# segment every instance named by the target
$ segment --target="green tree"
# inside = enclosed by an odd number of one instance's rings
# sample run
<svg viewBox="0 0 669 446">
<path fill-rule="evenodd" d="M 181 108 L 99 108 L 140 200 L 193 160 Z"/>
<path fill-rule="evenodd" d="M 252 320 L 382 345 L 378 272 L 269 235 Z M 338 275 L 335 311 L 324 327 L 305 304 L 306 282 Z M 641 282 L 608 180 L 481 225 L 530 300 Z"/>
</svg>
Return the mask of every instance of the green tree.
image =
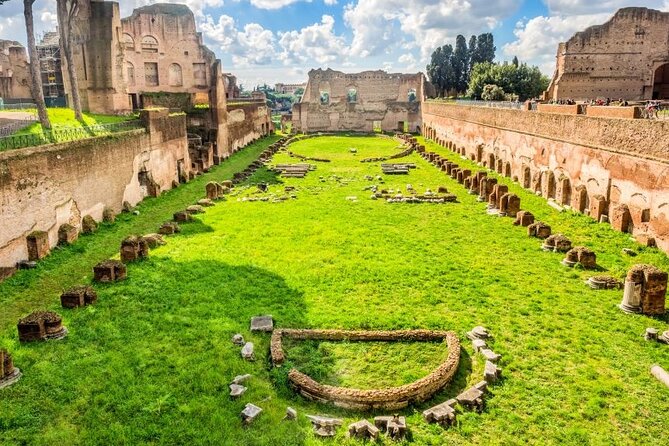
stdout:
<svg viewBox="0 0 669 446">
<path fill-rule="evenodd" d="M 38 117 L 43 129 L 51 129 L 51 123 L 48 116 L 44 97 L 43 86 L 39 66 L 39 60 L 36 45 L 34 30 L 34 26 L 33 5 L 36 0 L 23 0 L 24 8 L 24 15 L 26 27 L 28 50 L 30 57 L 30 69 L 32 81 L 32 92 L 34 101 L 35 101 L 38 113 Z"/>
<path fill-rule="evenodd" d="M 57 0 L 57 11 L 59 38 L 59 45 L 61 50 L 65 57 L 70 87 L 70 105 L 73 109 L 77 120 L 82 121 L 83 117 L 77 72 L 73 52 L 73 46 L 74 22 L 80 10 L 79 0 Z"/>
<path fill-rule="evenodd" d="M 476 63 L 490 62 L 491 63 L 494 61 L 495 57 L 496 48 L 494 44 L 494 38 L 492 33 L 485 33 L 478 36 L 477 40 Z"/>
<path fill-rule="evenodd" d="M 474 66 L 468 88 L 467 94 L 474 98 L 482 98 L 484 87 L 487 85 L 495 85 L 503 89 L 506 93 L 518 96 L 519 100 L 524 100 L 539 96 L 548 86 L 549 81 L 547 77 L 543 75 L 537 67 L 531 67 L 521 62 L 518 66 L 508 63 L 496 64 L 488 62 L 484 62 Z"/>
<path fill-rule="evenodd" d="M 469 79 L 469 53 L 465 37 L 459 34 L 456 38 L 456 44 L 452 60 L 453 73 L 455 80 L 455 89 L 458 94 L 466 91 Z"/>
<path fill-rule="evenodd" d="M 438 48 L 433 52 L 430 65 L 428 65 L 427 70 L 428 76 L 437 91 L 437 96 L 442 97 L 447 96 L 449 91 L 455 89 L 456 79 L 453 67 L 453 47 L 449 44 Z"/>
<path fill-rule="evenodd" d="M 483 88 L 481 96 L 481 99 L 487 101 L 500 101 L 505 99 L 506 94 L 502 88 L 496 85 L 487 84 Z"/>
</svg>

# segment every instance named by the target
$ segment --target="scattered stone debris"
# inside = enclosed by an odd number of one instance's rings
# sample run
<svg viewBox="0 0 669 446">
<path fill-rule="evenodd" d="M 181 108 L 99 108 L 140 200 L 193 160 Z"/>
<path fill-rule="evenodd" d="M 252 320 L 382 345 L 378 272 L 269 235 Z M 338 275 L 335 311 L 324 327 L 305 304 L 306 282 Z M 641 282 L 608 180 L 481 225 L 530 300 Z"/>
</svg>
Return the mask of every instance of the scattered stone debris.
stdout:
<svg viewBox="0 0 669 446">
<path fill-rule="evenodd" d="M 262 409 L 254 404 L 248 403 L 245 408 L 241 413 L 241 418 L 244 425 L 249 425 L 259 416 L 262 411 Z"/>
<path fill-rule="evenodd" d="M 416 165 L 412 163 L 393 164 L 389 164 L 383 163 L 381 166 L 383 174 L 390 175 L 406 175 L 410 173 L 410 169 L 415 169 Z"/>
<path fill-rule="evenodd" d="M 94 267 L 94 280 L 98 282 L 105 283 L 120 281 L 126 279 L 127 275 L 127 268 L 125 264 L 116 260 L 108 260 L 101 262 Z"/>
<path fill-rule="evenodd" d="M 658 340 L 658 336 L 659 330 L 655 328 L 651 327 L 647 328 L 645 332 L 644 337 L 646 341 L 656 341 Z"/>
<path fill-rule="evenodd" d="M 88 305 L 91 305 L 97 301 L 97 294 L 93 288 L 89 286 L 77 286 L 61 294 L 61 305 L 65 308 L 71 309 Z"/>
<path fill-rule="evenodd" d="M 484 358 L 488 361 L 495 363 L 499 361 L 501 359 L 501 355 L 497 354 L 490 349 L 486 348 L 487 349 L 481 349 L 480 352 Z"/>
<path fill-rule="evenodd" d="M 77 228 L 69 224 L 64 224 L 59 227 L 58 234 L 58 243 L 60 246 L 73 244 L 78 238 L 79 232 Z"/>
<path fill-rule="evenodd" d="M 651 265 L 644 265 L 643 264 L 633 266 L 628 273 L 625 283 L 623 300 L 619 307 L 624 311 L 630 313 L 641 313 L 649 315 L 660 315 L 665 313 L 665 303 L 667 290 L 668 274 Z"/>
<path fill-rule="evenodd" d="M 197 205 L 204 207 L 211 207 L 215 205 L 214 202 L 209 199 L 200 199 L 199 201 L 198 199 Z"/>
<path fill-rule="evenodd" d="M 90 234 L 94 233 L 97 229 L 98 226 L 96 221 L 94 220 L 92 216 L 89 215 L 85 215 L 82 221 L 82 232 L 85 234 Z"/>
<path fill-rule="evenodd" d="M 245 343 L 244 338 L 241 334 L 237 334 L 233 336 L 232 340 L 233 344 L 240 346 L 243 346 Z"/>
<path fill-rule="evenodd" d="M 285 416 L 284 416 L 283 420 L 292 421 L 297 419 L 297 410 L 291 407 L 287 407 Z"/>
<path fill-rule="evenodd" d="M 446 428 L 454 424 L 456 420 L 456 413 L 455 406 L 457 403 L 457 399 L 451 399 L 447 401 L 424 411 L 423 416 L 426 422 L 431 423 L 437 423 Z"/>
<path fill-rule="evenodd" d="M 252 342 L 248 342 L 242 347 L 241 352 L 241 357 L 249 361 L 253 361 L 255 360 L 254 351 L 254 345 Z"/>
<path fill-rule="evenodd" d="M 21 270 L 28 270 L 37 268 L 37 261 L 32 261 L 24 260 L 17 263 L 17 268 Z"/>
<path fill-rule="evenodd" d="M 276 172 L 280 173 L 281 177 L 286 178 L 305 178 L 308 173 L 317 169 L 316 165 L 303 163 L 301 164 L 278 164 L 273 168 Z"/>
<path fill-rule="evenodd" d="M 669 344 L 669 331 L 665 331 L 662 335 L 658 337 L 658 341 L 665 343 L 665 344 Z"/>
<path fill-rule="evenodd" d="M 374 418 L 374 424 L 379 430 L 386 433 L 394 440 L 400 440 L 404 438 L 407 432 L 406 418 L 396 414 L 392 416 L 380 416 Z"/>
<path fill-rule="evenodd" d="M 103 222 L 108 223 L 114 223 L 116 216 L 116 214 L 113 209 L 109 208 L 110 207 L 105 207 L 103 211 Z"/>
<path fill-rule="evenodd" d="M 481 326 L 477 326 L 469 332 L 468 331 L 467 336 L 470 340 L 475 341 L 473 340 L 480 339 L 485 340 L 489 338 L 490 336 L 488 330 Z"/>
<path fill-rule="evenodd" d="M 19 368 L 15 367 L 11 356 L 6 349 L 0 349 L 0 389 L 8 387 L 14 384 L 21 378 L 22 374 Z"/>
<path fill-rule="evenodd" d="M 230 396 L 234 398 L 237 398 L 243 395 L 247 390 L 247 388 L 243 386 L 236 384 L 230 384 Z"/>
<path fill-rule="evenodd" d="M 49 237 L 47 232 L 41 231 L 33 231 L 26 237 L 29 262 L 30 261 L 38 261 L 46 257 L 50 252 Z"/>
<path fill-rule="evenodd" d="M 203 206 L 199 205 L 191 205 L 186 208 L 186 212 L 192 215 L 200 214 L 205 213 Z"/>
<path fill-rule="evenodd" d="M 487 345 L 486 342 L 482 339 L 477 338 L 472 340 L 472 346 L 475 352 L 479 352 L 483 349 L 487 349 Z"/>
<path fill-rule="evenodd" d="M 545 223 L 541 222 L 536 222 L 528 226 L 528 236 L 532 237 L 536 237 L 542 239 L 548 238 L 551 234 L 551 227 Z"/>
<path fill-rule="evenodd" d="M 250 329 L 253 332 L 272 332 L 274 329 L 274 323 L 273 318 L 271 315 L 252 317 Z"/>
<path fill-rule="evenodd" d="M 621 282 L 612 276 L 604 275 L 594 276 L 589 278 L 586 282 L 592 289 L 599 290 L 617 289 L 622 288 Z"/>
<path fill-rule="evenodd" d="M 159 234 L 164 235 L 173 235 L 173 234 L 181 232 L 181 229 L 177 222 L 167 222 L 162 224 L 159 230 Z"/>
<path fill-rule="evenodd" d="M 480 383 L 459 394 L 456 398 L 459 404 L 465 408 L 479 412 L 483 411 L 484 405 L 483 399 L 484 395 L 484 391 L 486 387 Z M 484 380 L 482 383 L 486 384 Z"/>
<path fill-rule="evenodd" d="M 556 234 L 550 236 L 546 238 L 542 246 L 544 251 L 548 251 L 562 253 L 566 253 L 572 249 L 572 242 L 568 238 L 561 234 Z"/>
<path fill-rule="evenodd" d="M 353 423 L 348 426 L 348 434 L 350 437 L 362 439 L 377 439 L 380 432 L 379 428 L 378 428 L 367 420 L 360 420 L 359 422 Z"/>
<path fill-rule="evenodd" d="M 120 255 L 122 263 L 128 263 L 143 259 L 148 258 L 149 254 L 149 244 L 146 239 L 135 236 L 129 236 L 121 242 Z"/>
<path fill-rule="evenodd" d="M 528 211 L 521 211 L 516 214 L 516 219 L 513 224 L 517 226 L 528 227 L 535 223 L 535 218 L 533 214 Z"/>
<path fill-rule="evenodd" d="M 252 378 L 252 375 L 248 374 L 244 374 L 246 375 L 239 375 L 234 378 L 231 384 L 241 385 Z"/>
<path fill-rule="evenodd" d="M 668 387 L 669 387 L 669 373 L 661 367 L 658 365 L 653 365 L 651 368 L 651 373 L 655 378 Z"/>
<path fill-rule="evenodd" d="M 178 211 L 180 212 L 176 212 L 173 216 L 174 221 L 178 223 L 186 223 L 192 221 L 192 214 L 186 211 Z"/>
<path fill-rule="evenodd" d="M 635 257 L 639 254 L 637 252 L 631 249 L 627 248 L 623 248 L 622 251 L 622 253 L 631 257 Z"/>
<path fill-rule="evenodd" d="M 158 234 L 148 234 L 140 238 L 147 244 L 150 249 L 154 249 L 160 246 L 166 245 L 166 243 L 162 235 Z"/>
<path fill-rule="evenodd" d="M 62 317 L 56 313 L 48 311 L 37 311 L 19 320 L 17 327 L 20 342 L 27 342 L 40 341 L 52 339 L 62 339 L 66 336 L 68 332 L 67 328 L 62 325 Z"/>
<path fill-rule="evenodd" d="M 307 415 L 307 417 L 311 422 L 313 426 L 314 432 L 317 436 L 324 437 L 332 437 L 336 435 L 336 431 L 337 427 L 343 425 L 343 420 L 339 419 L 319 416 Z"/>
<path fill-rule="evenodd" d="M 567 252 L 567 254 L 565 258 L 562 262 L 563 265 L 570 267 L 574 267 L 577 263 L 581 265 L 584 269 L 597 269 L 596 257 L 596 253 L 585 247 L 580 246 L 574 248 Z"/>
<path fill-rule="evenodd" d="M 484 374 L 484 378 L 486 382 L 491 384 L 497 382 L 501 378 L 502 374 L 502 369 L 497 366 L 494 362 L 488 360 L 485 365 Z"/>
</svg>

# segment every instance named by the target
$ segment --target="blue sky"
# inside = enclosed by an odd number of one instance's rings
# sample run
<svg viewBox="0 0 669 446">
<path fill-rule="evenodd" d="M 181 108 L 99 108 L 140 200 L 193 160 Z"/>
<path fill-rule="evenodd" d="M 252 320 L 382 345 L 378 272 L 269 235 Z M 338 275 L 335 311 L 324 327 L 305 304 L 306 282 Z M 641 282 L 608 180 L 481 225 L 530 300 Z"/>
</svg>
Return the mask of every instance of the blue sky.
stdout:
<svg viewBox="0 0 669 446">
<path fill-rule="evenodd" d="M 557 44 L 590 25 L 604 23 L 619 7 L 642 6 L 669 11 L 669 0 L 639 0 L 634 3 L 617 0 L 166 0 L 170 3 L 186 3 L 191 7 L 207 44 L 222 59 L 226 71 L 235 73 L 246 87 L 251 87 L 260 83 L 293 82 L 305 81 L 309 70 L 317 67 L 339 69 L 350 72 L 373 69 L 401 72 L 425 71 L 431 52 L 438 46 L 453 42 L 457 34 L 471 35 L 491 31 L 495 37 L 498 60 L 507 60 L 517 55 L 520 60 L 539 66 L 549 76 L 553 71 Z M 13 0 L 0 7 L 0 38 L 25 41 L 21 0 Z M 55 28 L 54 0 L 37 0 L 35 7 L 38 31 Z M 134 7 L 157 2 L 147 0 L 122 0 L 120 4 L 123 16 L 129 15 Z"/>
</svg>

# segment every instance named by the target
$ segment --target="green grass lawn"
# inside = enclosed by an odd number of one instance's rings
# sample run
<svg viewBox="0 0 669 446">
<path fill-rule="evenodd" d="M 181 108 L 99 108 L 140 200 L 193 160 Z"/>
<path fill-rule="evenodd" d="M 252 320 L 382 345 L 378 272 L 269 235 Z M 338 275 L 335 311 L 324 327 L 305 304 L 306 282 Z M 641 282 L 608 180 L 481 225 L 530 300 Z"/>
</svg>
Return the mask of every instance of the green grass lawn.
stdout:
<svg viewBox="0 0 669 446">
<path fill-rule="evenodd" d="M 111 124 L 124 122 L 137 117 L 134 115 L 123 116 L 117 115 L 105 115 L 84 113 L 83 122 L 76 120 L 72 109 L 66 108 L 48 108 L 48 114 L 54 131 L 65 127 L 70 128 L 79 128 L 84 129 L 87 127 L 104 124 Z M 15 133 L 18 134 L 29 134 L 42 133 L 43 130 L 41 124 L 38 122 Z M 36 114 L 36 110 L 26 110 L 28 111 Z"/>
<path fill-rule="evenodd" d="M 650 376 L 649 367 L 656 362 L 669 368 L 669 348 L 642 339 L 648 325 L 667 330 L 667 321 L 625 314 L 617 310 L 622 291 L 591 291 L 583 282 L 593 273 L 560 265 L 563 255 L 543 252 L 537 239 L 530 238 L 508 218 L 492 217 L 463 187 L 414 154 L 405 160 L 419 165 L 409 176 L 386 176 L 384 188 L 404 190 L 409 182 L 419 191 L 444 185 L 459 197 L 459 204 L 389 204 L 371 199 L 364 176 L 381 174 L 379 163 L 361 164 L 359 159 L 398 153 L 398 142 L 380 137 L 325 137 L 297 142 L 290 149 L 301 155 L 332 159 L 303 179 L 281 179 L 264 169 L 249 181 L 271 182 L 270 192 L 282 196 L 285 185 L 296 186 L 297 199 L 276 203 L 243 201 L 242 197 L 259 196 L 253 187 L 241 188 L 191 223 L 144 261 L 129 265 L 128 281 L 96 287 L 100 298 L 94 306 L 73 311 L 58 308 L 61 289 L 91 280 L 93 264 L 116 253 L 124 235 L 152 232 L 175 211 L 203 196 L 206 181 L 226 179 L 249 163 L 264 147 L 258 143 L 192 183 L 141 204 L 139 216 L 125 215 L 95 235 L 83 237 L 74 246 L 55 252 L 34 271 L 23 272 L 0 285 L 0 346 L 8 347 L 25 376 L 16 386 L 0 391 L 0 444 L 175 444 L 278 445 L 363 444 L 345 437 L 345 425 L 333 442 L 316 439 L 304 414 L 326 414 L 343 417 L 346 423 L 387 413 L 355 413 L 313 403 L 295 395 L 287 385 L 287 370 L 293 365 L 331 384 L 368 388 L 408 383 L 430 372 L 447 355 L 443 344 L 287 343 L 287 365 L 273 370 L 268 359 L 269 336 L 249 333 L 249 321 L 253 315 L 272 314 L 278 327 L 302 328 L 393 329 L 421 328 L 456 331 L 462 341 L 461 363 L 454 382 L 431 401 L 404 411 L 412 434 L 406 444 L 668 445 L 666 413 L 669 391 Z M 584 216 L 556 212 L 541 199 L 511 184 L 526 208 L 574 241 L 594 249 L 602 269 L 621 278 L 631 264 L 647 262 L 669 270 L 669 260 L 663 253 L 636 245 L 630 238 Z M 460 413 L 457 425 L 447 430 L 422 421 L 421 410 L 452 397 L 480 378 L 483 365 L 464 336 L 474 325 L 488 326 L 494 337 L 490 344 L 503 358 L 504 380 L 493 387 L 483 414 Z M 37 308 L 60 311 L 71 334 L 63 341 L 24 345 L 17 343 L 16 319 Z M 256 344 L 256 362 L 246 363 L 229 339 L 238 332 Z M 252 373 L 247 394 L 232 402 L 227 385 L 236 374 Z M 242 429 L 238 414 L 249 401 L 265 409 L 252 426 Z M 281 422 L 287 405 L 301 413 L 298 422 Z M 635 259 L 620 254 L 625 246 L 640 253 Z M 280 153 L 274 162 L 297 162 Z M 463 167 L 471 164 L 450 153 Z"/>
</svg>

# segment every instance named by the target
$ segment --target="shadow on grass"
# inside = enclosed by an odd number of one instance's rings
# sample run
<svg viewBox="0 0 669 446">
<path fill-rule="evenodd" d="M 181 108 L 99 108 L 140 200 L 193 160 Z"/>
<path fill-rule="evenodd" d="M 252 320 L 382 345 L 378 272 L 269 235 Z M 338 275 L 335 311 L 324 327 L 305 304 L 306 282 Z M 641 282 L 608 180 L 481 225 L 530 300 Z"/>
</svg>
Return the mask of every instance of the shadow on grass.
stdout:
<svg viewBox="0 0 669 446">
<path fill-rule="evenodd" d="M 306 443 L 306 432 L 298 423 L 280 423 L 286 408 L 267 376 L 269 336 L 248 331 L 252 316 L 272 314 L 278 326 L 306 326 L 306 307 L 302 293 L 288 286 L 282 277 L 264 269 L 245 265 L 232 265 L 210 260 L 177 261 L 157 255 L 144 261 L 128 264 L 128 280 L 113 284 L 96 284 L 99 300 L 94 306 L 61 312 L 70 334 L 63 342 L 13 344 L 14 363 L 22 369 L 26 378 L 20 384 L 4 392 L 0 404 L 0 425 L 8 443 L 29 444 L 45 429 L 68 444 L 141 444 L 154 442 L 156 438 L 169 438 L 174 444 L 282 445 L 288 437 L 295 446 Z M 234 376 L 248 373 L 254 376 L 243 399 L 230 400 L 228 385 Z M 241 358 L 239 347 L 232 344 L 231 339 L 237 332 L 255 344 L 257 361 L 249 363 Z M 248 428 L 243 429 L 238 415 L 249 401 L 263 407 L 263 415 Z M 59 427 L 58 421 L 65 413 L 70 427 Z"/>
<path fill-rule="evenodd" d="M 269 185 L 285 184 L 281 178 L 279 173 L 266 167 L 261 167 L 253 173 L 249 179 L 243 182 L 242 185 L 255 185 L 263 183 Z"/>
</svg>

